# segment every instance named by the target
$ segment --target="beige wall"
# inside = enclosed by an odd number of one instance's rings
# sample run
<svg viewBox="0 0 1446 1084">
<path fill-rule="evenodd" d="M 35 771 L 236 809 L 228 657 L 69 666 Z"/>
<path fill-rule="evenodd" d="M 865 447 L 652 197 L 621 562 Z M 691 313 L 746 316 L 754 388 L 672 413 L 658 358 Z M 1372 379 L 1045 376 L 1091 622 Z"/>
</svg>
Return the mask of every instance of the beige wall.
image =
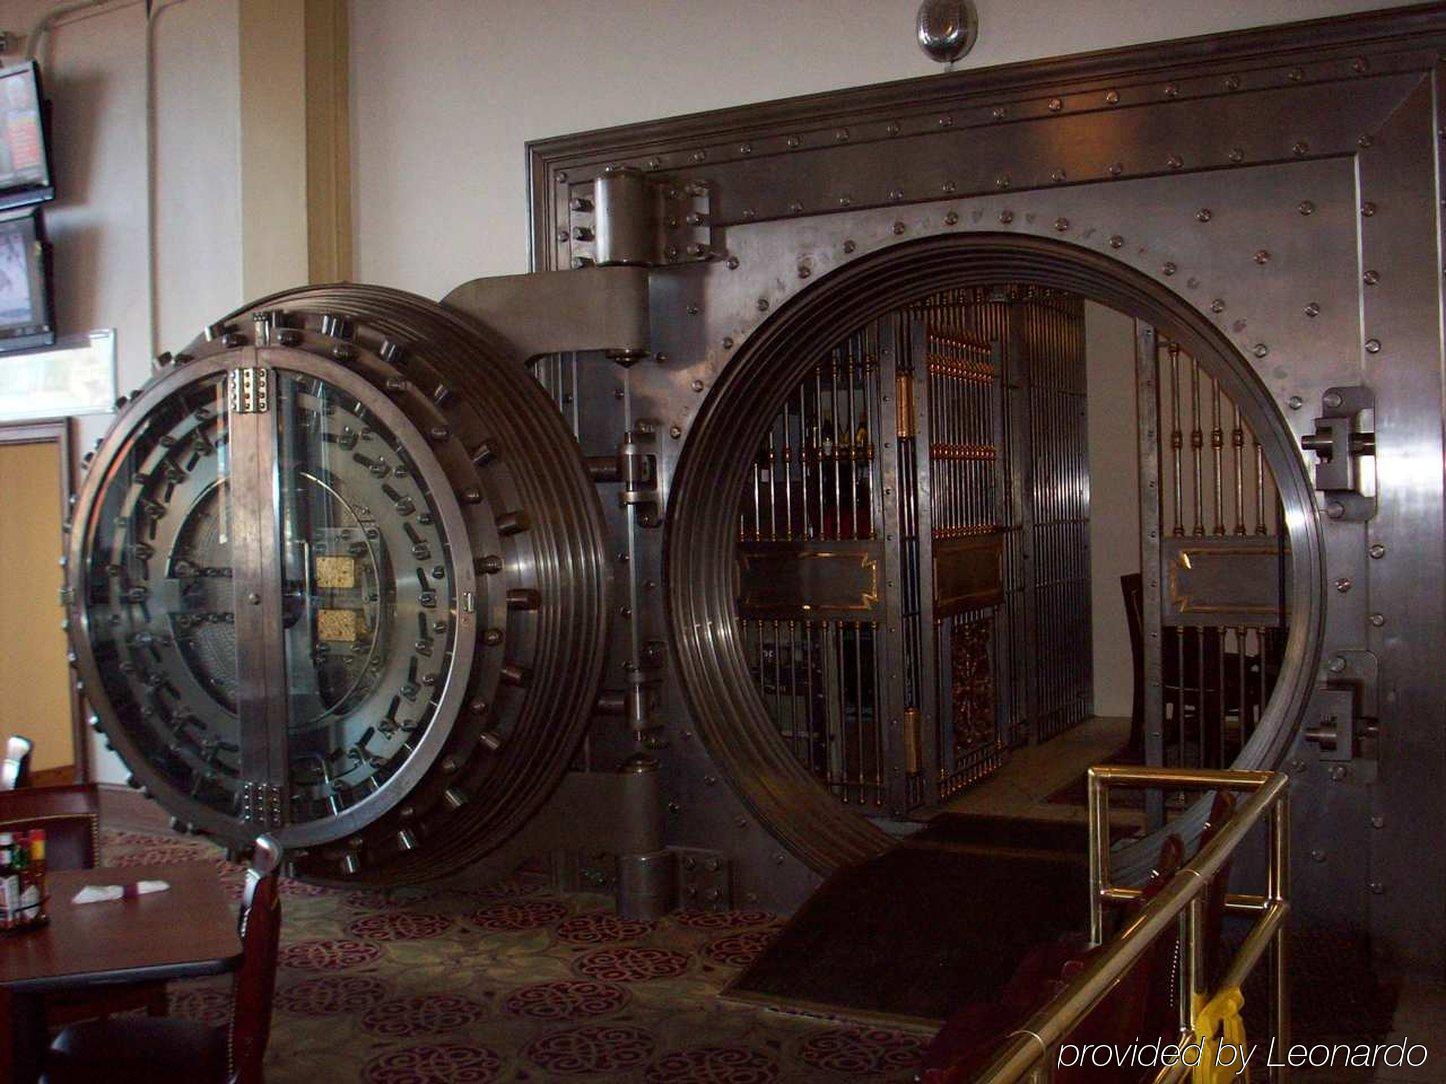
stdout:
<svg viewBox="0 0 1446 1084">
<path fill-rule="evenodd" d="M 524 140 L 755 101 L 922 75 L 938 69 L 917 49 L 912 32 L 917 0 L 426 0 L 352 0 L 353 167 L 359 279 L 404 287 L 435 297 L 472 276 L 520 272 L 527 268 L 528 213 L 525 197 Z M 965 65 L 982 66 L 1387 6 L 1379 0 L 979 0 L 980 39 Z"/>
<path fill-rule="evenodd" d="M 0 729 L 0 741 L 12 734 L 21 734 L 34 741 L 33 771 L 75 764 L 68 668 L 59 601 L 61 582 L 60 463 L 57 445 L 53 441 L 21 444 L 0 444 L 0 498 L 7 509 L 24 508 L 25 515 L 0 514 L 0 631 Z"/>
<path fill-rule="evenodd" d="M 1095 713 L 1104 716 L 1130 716 L 1132 709 L 1132 655 L 1119 580 L 1121 575 L 1140 571 L 1137 417 L 1133 320 L 1105 306 L 1087 302 L 1085 310 L 1088 394 L 1088 428 L 1091 512 L 1090 531 L 1092 592 L 1092 623 Z"/>
</svg>

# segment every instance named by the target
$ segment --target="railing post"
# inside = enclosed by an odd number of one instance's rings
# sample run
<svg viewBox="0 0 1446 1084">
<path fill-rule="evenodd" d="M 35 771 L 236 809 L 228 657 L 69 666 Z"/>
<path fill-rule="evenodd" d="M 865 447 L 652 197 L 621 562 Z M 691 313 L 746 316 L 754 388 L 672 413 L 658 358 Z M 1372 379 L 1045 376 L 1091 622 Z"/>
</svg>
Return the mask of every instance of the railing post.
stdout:
<svg viewBox="0 0 1446 1084">
<path fill-rule="evenodd" d="M 1087 795 L 1089 826 L 1089 849 L 1090 943 L 1098 946 L 1103 940 L 1103 908 L 1102 893 L 1109 880 L 1109 859 L 1110 841 L 1108 788 L 1103 778 L 1092 767 L 1087 774 Z"/>
<path fill-rule="evenodd" d="M 1270 829 L 1270 857 L 1267 875 L 1267 897 L 1272 902 L 1288 901 L 1290 870 L 1290 825 L 1288 789 L 1280 794 L 1271 812 Z M 1273 991 L 1272 1024 L 1278 1049 L 1289 1049 L 1290 1015 L 1286 923 L 1282 923 L 1275 936 L 1273 947 Z M 1288 1067 L 1282 1065 L 1276 1069 L 1276 1081 L 1287 1081 L 1290 1075 Z"/>
</svg>

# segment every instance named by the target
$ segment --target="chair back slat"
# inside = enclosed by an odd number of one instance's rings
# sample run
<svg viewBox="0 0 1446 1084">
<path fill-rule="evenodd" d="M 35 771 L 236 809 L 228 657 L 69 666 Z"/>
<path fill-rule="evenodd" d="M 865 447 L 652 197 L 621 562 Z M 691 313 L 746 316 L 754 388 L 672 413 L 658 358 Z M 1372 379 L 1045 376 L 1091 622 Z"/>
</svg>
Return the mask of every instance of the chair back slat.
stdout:
<svg viewBox="0 0 1446 1084">
<path fill-rule="evenodd" d="M 279 891 L 279 850 L 264 836 L 248 874 L 240 919 L 242 960 L 233 984 L 233 1009 L 229 1037 L 230 1080 L 238 1084 L 261 1084 L 263 1060 L 269 1037 L 278 959 L 281 918 Z"/>
</svg>

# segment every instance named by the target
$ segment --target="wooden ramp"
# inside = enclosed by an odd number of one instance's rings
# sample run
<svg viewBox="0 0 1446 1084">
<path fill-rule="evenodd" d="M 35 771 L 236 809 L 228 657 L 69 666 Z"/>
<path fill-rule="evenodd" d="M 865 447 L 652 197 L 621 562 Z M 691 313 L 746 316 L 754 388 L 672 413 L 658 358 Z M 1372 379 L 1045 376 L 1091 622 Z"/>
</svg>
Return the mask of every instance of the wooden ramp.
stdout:
<svg viewBox="0 0 1446 1084">
<path fill-rule="evenodd" d="M 723 997 L 783 1010 L 932 1030 L 970 1000 L 988 999 L 999 990 L 1030 945 L 1088 927 L 1087 832 L 1083 825 L 942 813 L 917 834 L 869 862 L 837 871 L 798 911 L 762 955 L 724 990 Z"/>
</svg>

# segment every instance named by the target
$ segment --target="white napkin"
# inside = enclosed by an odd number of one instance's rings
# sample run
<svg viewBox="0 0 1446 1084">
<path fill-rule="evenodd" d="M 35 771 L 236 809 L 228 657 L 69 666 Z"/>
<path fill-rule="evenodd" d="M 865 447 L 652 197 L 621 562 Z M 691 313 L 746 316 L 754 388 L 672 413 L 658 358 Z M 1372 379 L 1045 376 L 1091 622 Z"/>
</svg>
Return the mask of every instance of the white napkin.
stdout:
<svg viewBox="0 0 1446 1084">
<path fill-rule="evenodd" d="M 125 887 L 118 885 L 84 886 L 72 899 L 72 904 L 83 904 L 110 901 L 121 899 L 126 893 Z M 170 886 L 167 882 L 160 880 L 141 880 L 134 885 L 134 895 L 145 894 L 167 890 Z"/>
</svg>

